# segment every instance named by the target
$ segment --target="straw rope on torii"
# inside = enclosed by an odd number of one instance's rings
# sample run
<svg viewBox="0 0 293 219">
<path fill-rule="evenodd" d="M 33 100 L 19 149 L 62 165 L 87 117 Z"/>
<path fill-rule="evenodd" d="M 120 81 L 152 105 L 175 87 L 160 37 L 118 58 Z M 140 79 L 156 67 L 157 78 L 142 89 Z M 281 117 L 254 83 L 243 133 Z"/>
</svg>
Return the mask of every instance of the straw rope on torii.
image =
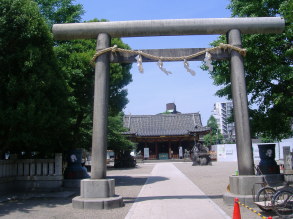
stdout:
<svg viewBox="0 0 293 219">
<path fill-rule="evenodd" d="M 241 38 L 241 34 L 282 34 L 285 28 L 285 20 L 281 17 L 246 17 L 244 18 L 220 18 L 186 19 L 144 20 L 132 21 L 96 22 L 61 24 L 54 24 L 52 29 L 55 40 L 96 39 L 98 52 L 111 46 L 111 38 L 161 36 L 198 35 L 227 35 L 227 44 L 241 47 L 242 43 Z M 116 53 L 110 57 L 105 55 L 99 56 L 95 64 L 95 71 L 93 111 L 92 163 L 91 174 L 91 179 L 81 180 L 81 196 L 77 196 L 72 201 L 73 208 L 88 209 L 104 209 L 120 207 L 124 206 L 122 196 L 115 196 L 115 184 L 114 179 L 107 179 L 106 155 L 107 147 L 107 128 L 110 66 L 111 58 L 117 58 L 117 63 L 123 63 L 122 59 L 127 63 L 132 63 L 135 55 L 131 55 L 131 60 L 126 57 L 121 56 L 130 54 Z M 244 62 L 241 54 L 234 50 L 226 52 L 216 50 L 211 55 L 214 60 L 220 60 L 221 56 L 230 59 L 231 85 L 231 91 L 233 99 L 235 127 L 236 131 L 237 155 L 239 174 L 242 178 L 236 177 L 230 177 L 231 185 L 234 185 L 233 191 L 243 191 L 249 195 L 249 188 L 244 186 L 248 179 L 252 182 L 259 182 L 259 176 L 255 176 L 253 155 L 250 131 L 246 86 L 245 81 Z M 178 56 L 195 53 L 200 50 L 186 49 L 180 51 L 173 49 L 173 51 L 160 50 L 155 53 L 159 56 Z M 230 193 L 222 197 L 228 202 L 234 196 L 239 194 Z M 203 60 L 203 55 L 193 59 Z M 137 54 L 138 62 L 142 55 Z M 145 57 L 142 61 L 149 61 Z M 248 195 L 244 197 L 250 199 Z M 182 60 L 187 57 L 181 57 Z"/>
<path fill-rule="evenodd" d="M 150 59 L 158 61 L 158 65 L 161 70 L 168 75 L 169 74 L 171 74 L 171 72 L 166 70 L 163 66 L 163 61 L 184 61 L 184 67 L 187 71 L 193 75 L 195 75 L 195 71 L 189 68 L 189 64 L 187 60 L 200 56 L 204 54 L 206 55 L 204 60 L 209 71 L 213 71 L 213 67 L 211 64 L 211 56 L 210 52 L 212 52 L 219 49 L 223 49 L 225 50 L 229 49 L 234 50 L 241 54 L 243 56 L 245 56 L 247 50 L 245 49 L 234 46 L 233 45 L 220 43 L 220 45 L 212 48 L 208 48 L 196 53 L 189 55 L 185 56 L 171 57 L 165 57 L 152 55 L 139 50 L 131 50 L 119 48 L 115 45 L 112 47 L 110 47 L 97 51 L 93 57 L 91 61 L 91 63 L 94 67 L 95 61 L 100 55 L 101 55 L 108 52 L 112 52 L 113 53 L 118 52 L 123 53 L 136 54 L 137 56 L 136 58 L 138 66 L 140 72 L 143 73 L 142 60 L 142 56 L 143 56 Z"/>
</svg>

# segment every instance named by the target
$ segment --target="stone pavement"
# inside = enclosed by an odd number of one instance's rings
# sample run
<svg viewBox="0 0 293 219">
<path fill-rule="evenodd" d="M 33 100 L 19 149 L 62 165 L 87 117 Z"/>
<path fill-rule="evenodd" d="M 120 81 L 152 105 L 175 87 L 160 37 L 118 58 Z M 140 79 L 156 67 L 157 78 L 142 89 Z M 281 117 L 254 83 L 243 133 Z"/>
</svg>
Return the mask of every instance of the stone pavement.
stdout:
<svg viewBox="0 0 293 219">
<path fill-rule="evenodd" d="M 126 219 L 149 219 L 166 218 L 170 219 L 183 218 L 190 219 L 195 218 L 231 218 L 213 202 L 194 184 L 180 171 L 171 163 L 157 163 L 150 176 L 146 182 L 126 217 Z"/>
<path fill-rule="evenodd" d="M 235 173 L 238 165 L 234 162 L 213 162 L 213 166 L 192 166 L 192 162 L 170 163 L 139 163 L 136 168 L 128 169 L 117 169 L 109 167 L 107 171 L 108 178 L 114 178 L 116 182 L 115 193 L 122 196 L 126 207 L 116 209 L 104 210 L 89 210 L 73 209 L 71 199 L 78 194 L 80 190 L 66 190 L 53 193 L 38 193 L 16 194 L 9 194 L 0 198 L 0 218 L 20 218 L 22 219 L 33 218 L 39 219 L 46 218 L 68 219 L 93 218 L 112 219 L 135 218 L 178 218 L 182 219 L 187 218 L 228 218 L 232 216 L 233 212 L 233 206 L 228 206 L 223 203 L 222 195 L 224 194 L 229 183 L 229 176 Z M 242 219 L 259 219 L 261 217 L 242 207 L 240 207 Z M 255 210 L 260 211 L 256 207 Z"/>
</svg>

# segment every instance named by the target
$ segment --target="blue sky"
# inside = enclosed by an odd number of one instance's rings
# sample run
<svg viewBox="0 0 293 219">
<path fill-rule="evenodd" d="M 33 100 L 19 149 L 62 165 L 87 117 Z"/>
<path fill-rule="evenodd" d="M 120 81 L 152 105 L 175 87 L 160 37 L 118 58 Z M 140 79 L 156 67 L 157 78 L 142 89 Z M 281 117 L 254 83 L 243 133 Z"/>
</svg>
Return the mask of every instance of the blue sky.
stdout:
<svg viewBox="0 0 293 219">
<path fill-rule="evenodd" d="M 129 102 L 124 111 L 127 114 L 131 114 L 136 115 L 140 114 L 149 115 L 160 113 L 165 111 L 166 103 L 174 102 L 177 106 L 177 110 L 183 113 L 201 112 L 203 125 L 205 125 L 213 109 L 213 104 L 218 101 L 227 101 L 223 98 L 219 98 L 214 95 L 219 88 L 214 85 L 212 80 L 207 72 L 200 69 L 201 62 L 190 62 L 190 67 L 197 72 L 195 77 L 186 72 L 182 62 L 172 62 L 164 63 L 164 67 L 173 74 L 167 76 L 158 67 L 156 62 L 151 63 L 143 63 L 144 70 L 143 74 L 139 73 L 135 62 L 131 70 L 133 82 L 127 86 Z M 230 17 L 231 13 L 226 8 L 230 0 L 207 0 L 203 1 L 199 0 L 145 0 L 141 1 L 127 0 L 114 0 L 110 1 L 88 0 L 76 0 L 77 3 L 83 4 L 85 10 L 85 14 L 82 20 L 89 20 L 95 18 L 101 19 L 103 18 L 112 21 L 172 19 L 205 18 L 221 18 Z M 123 38 L 123 42 L 128 44 L 133 49 L 154 49 L 177 48 L 205 48 L 210 47 L 209 43 L 216 39 L 218 35 L 208 36 L 183 36 Z"/>
</svg>

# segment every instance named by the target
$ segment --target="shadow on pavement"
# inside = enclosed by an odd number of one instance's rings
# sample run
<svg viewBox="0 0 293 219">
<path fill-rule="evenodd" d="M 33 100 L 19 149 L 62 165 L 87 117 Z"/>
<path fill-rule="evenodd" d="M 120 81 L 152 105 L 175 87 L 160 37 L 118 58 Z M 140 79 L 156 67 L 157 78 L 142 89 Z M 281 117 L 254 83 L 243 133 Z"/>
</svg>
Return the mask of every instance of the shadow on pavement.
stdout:
<svg viewBox="0 0 293 219">
<path fill-rule="evenodd" d="M 198 195 L 184 195 L 180 196 L 181 195 L 177 196 L 154 196 L 142 197 L 138 197 L 136 200 L 136 202 L 139 202 L 151 200 L 161 200 L 163 199 L 168 200 L 172 200 L 189 199 L 208 199 L 219 198 L 219 196 L 217 195 L 214 197 L 215 196 Z"/>
<path fill-rule="evenodd" d="M 34 209 L 35 207 L 44 208 L 54 208 L 61 205 L 71 204 L 72 200 L 72 198 L 61 198 L 63 199 L 57 198 L 49 198 L 51 199 L 45 198 L 30 198 L 32 199 L 20 200 L 17 199 L 1 203 L 0 204 L 0 217 L 9 215 L 9 213 L 14 212 L 19 212 L 27 214 L 30 214 L 31 211 L 35 211 Z"/>
<path fill-rule="evenodd" d="M 217 199 L 222 198 L 222 195 L 203 196 L 195 196 L 189 195 L 191 196 L 158 196 L 140 197 L 123 197 L 124 204 L 125 203 L 129 203 L 140 202 L 150 200 L 154 200 L 171 199 L 178 199 L 176 200 L 185 199 Z"/>
<path fill-rule="evenodd" d="M 134 170 L 141 169 L 141 167 L 137 165 L 134 167 L 114 167 L 114 164 L 110 165 L 107 165 L 107 171 L 113 171 L 117 170 L 115 171 L 119 170 L 117 171 L 122 170 L 122 171 L 124 170 L 128 171 L 131 170 L 129 171 Z"/>
<path fill-rule="evenodd" d="M 162 181 L 169 180 L 169 178 L 158 176 L 152 176 L 148 177 L 148 179 L 146 183 L 146 184 L 150 184 L 155 183 L 159 181 Z"/>
<path fill-rule="evenodd" d="M 168 180 L 169 178 L 157 176 L 144 177 L 140 177 L 122 176 L 110 176 L 106 178 L 113 179 L 115 179 L 115 186 L 126 186 L 141 185 L 154 183 L 160 181 Z"/>
<path fill-rule="evenodd" d="M 148 177 L 139 177 L 123 176 L 108 176 L 107 178 L 116 180 L 115 181 L 115 186 L 127 186 L 140 185 L 144 185 L 144 184 L 146 181 Z"/>
</svg>

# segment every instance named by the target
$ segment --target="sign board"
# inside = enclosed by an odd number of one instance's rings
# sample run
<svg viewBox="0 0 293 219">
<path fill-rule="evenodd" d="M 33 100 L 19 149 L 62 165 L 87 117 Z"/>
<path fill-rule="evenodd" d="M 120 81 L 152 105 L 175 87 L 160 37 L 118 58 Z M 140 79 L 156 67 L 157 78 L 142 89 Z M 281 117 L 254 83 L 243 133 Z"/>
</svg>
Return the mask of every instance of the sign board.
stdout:
<svg viewBox="0 0 293 219">
<path fill-rule="evenodd" d="M 226 155 L 233 155 L 233 149 L 227 149 L 226 151 Z"/>
<path fill-rule="evenodd" d="M 164 160 L 168 159 L 168 153 L 159 153 L 159 158 L 160 160 Z"/>
<path fill-rule="evenodd" d="M 284 146 L 283 149 L 284 164 L 284 168 L 287 170 L 292 170 L 292 156 L 290 152 L 290 147 L 288 146 Z"/>
<path fill-rule="evenodd" d="M 182 158 L 183 156 L 183 150 L 181 145 L 179 148 L 179 158 Z"/>
<path fill-rule="evenodd" d="M 225 158 L 226 156 L 226 152 L 225 154 L 226 149 L 225 151 L 225 145 L 217 145 L 217 153 L 218 157 Z"/>
<path fill-rule="evenodd" d="M 144 158 L 149 158 L 149 148 L 144 148 Z"/>
</svg>

